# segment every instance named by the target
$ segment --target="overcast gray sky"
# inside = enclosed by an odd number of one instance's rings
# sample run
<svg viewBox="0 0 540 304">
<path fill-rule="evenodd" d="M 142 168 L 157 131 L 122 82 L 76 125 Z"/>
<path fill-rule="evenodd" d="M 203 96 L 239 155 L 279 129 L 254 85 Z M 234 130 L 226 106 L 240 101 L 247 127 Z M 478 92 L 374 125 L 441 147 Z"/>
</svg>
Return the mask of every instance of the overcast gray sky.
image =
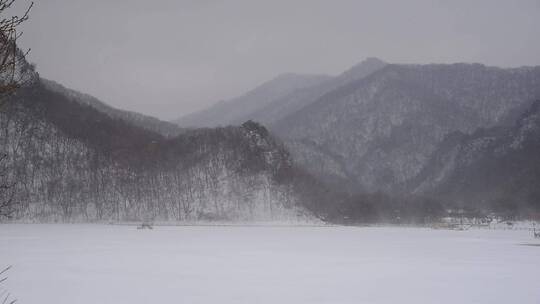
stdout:
<svg viewBox="0 0 540 304">
<path fill-rule="evenodd" d="M 36 64 L 41 75 L 73 88 L 93 95 L 114 106 L 146 113 L 165 119 L 171 119 L 205 107 L 220 100 L 234 97 L 283 72 L 337 74 L 369 56 L 378 57 L 389 62 L 408 63 L 452 62 L 477 62 L 500 66 L 540 65 L 540 1 L 536 0 L 465 0 L 443 1 L 411 0 L 406 1 L 356 0 L 233 0 L 229 1 L 195 0 L 33 0 L 37 3 L 31 13 L 31 19 L 25 24 L 22 46 L 32 48 L 29 59 Z M 27 0 L 17 0 L 22 7 Z"/>
</svg>

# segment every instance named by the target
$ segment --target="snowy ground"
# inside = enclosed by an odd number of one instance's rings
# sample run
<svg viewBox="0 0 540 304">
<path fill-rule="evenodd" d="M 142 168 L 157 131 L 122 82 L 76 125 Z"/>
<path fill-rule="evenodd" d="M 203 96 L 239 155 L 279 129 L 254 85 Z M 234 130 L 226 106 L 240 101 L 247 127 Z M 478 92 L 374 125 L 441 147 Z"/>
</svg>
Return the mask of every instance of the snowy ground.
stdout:
<svg viewBox="0 0 540 304">
<path fill-rule="evenodd" d="M 17 297 L 20 304 L 51 303 L 59 304 L 152 303 L 328 303 L 453 303 L 540 303 L 540 246 L 526 230 L 483 230 L 453 231 L 410 228 L 298 227 L 157 227 L 153 230 L 137 230 L 131 226 L 85 225 L 0 225 L 0 266 L 11 264 L 9 279 L 4 285 Z"/>
</svg>

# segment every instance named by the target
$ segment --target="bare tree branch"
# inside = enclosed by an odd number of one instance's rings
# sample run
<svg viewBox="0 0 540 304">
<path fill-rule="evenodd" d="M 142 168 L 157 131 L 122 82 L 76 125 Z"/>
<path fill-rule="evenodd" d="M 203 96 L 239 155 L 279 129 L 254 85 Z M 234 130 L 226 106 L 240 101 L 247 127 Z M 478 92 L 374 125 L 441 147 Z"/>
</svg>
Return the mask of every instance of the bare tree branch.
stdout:
<svg viewBox="0 0 540 304">
<path fill-rule="evenodd" d="M 18 49 L 17 41 L 21 36 L 23 32 L 18 32 L 18 27 L 29 18 L 29 14 L 34 4 L 33 2 L 29 5 L 22 15 L 4 16 L 16 1 L 14 0 L 0 0 L 0 109 L 4 105 L 6 97 L 12 93 L 24 83 L 23 79 L 25 70 L 28 65 L 25 58 L 29 51 L 22 51 Z M 3 218 L 10 218 L 15 210 L 15 183 L 9 173 L 9 163 L 10 159 L 6 153 L 0 153 L 0 220 Z"/>
<path fill-rule="evenodd" d="M 16 90 L 21 84 L 22 79 L 21 75 L 17 75 L 20 68 L 27 64 L 25 60 L 25 57 L 30 50 L 24 51 L 25 52 L 18 50 L 17 41 L 21 36 L 23 32 L 18 32 L 18 27 L 29 18 L 29 14 L 34 4 L 33 1 L 27 8 L 22 15 L 18 16 L 17 15 L 8 17 L 4 16 L 7 10 L 14 4 L 15 0 L 0 0 L 0 31 L 0 100 L 2 100 L 8 95 Z"/>
<path fill-rule="evenodd" d="M 18 300 L 10 300 L 10 298 L 11 294 L 8 292 L 4 290 L 2 290 L 1 285 L 0 286 L 0 301 L 3 297 L 2 304 L 13 304 Z M 11 268 L 11 266 L 9 266 L 0 271 L 0 283 L 1 284 L 7 280 L 7 277 L 1 277 L 4 276 Z"/>
</svg>

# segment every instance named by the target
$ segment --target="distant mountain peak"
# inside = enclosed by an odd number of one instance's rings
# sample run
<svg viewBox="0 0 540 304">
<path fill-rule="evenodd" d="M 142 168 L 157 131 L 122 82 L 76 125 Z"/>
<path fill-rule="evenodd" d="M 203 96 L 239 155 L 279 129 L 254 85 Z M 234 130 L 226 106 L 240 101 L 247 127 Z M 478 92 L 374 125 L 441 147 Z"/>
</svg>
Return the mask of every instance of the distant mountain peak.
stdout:
<svg viewBox="0 0 540 304">
<path fill-rule="evenodd" d="M 330 78 L 331 76 L 324 74 L 306 74 L 290 72 L 285 72 L 287 73 L 282 73 L 273 78 L 270 82 L 277 80 L 282 80 L 301 79 L 305 79 L 314 78 L 312 79 L 319 78 Z"/>
<path fill-rule="evenodd" d="M 238 97 L 217 103 L 207 109 L 186 115 L 174 121 L 181 126 L 188 127 L 208 127 L 221 126 L 235 124 L 240 124 L 244 121 L 251 119 L 250 115 L 258 110 L 263 108 L 275 100 L 283 97 L 297 90 L 317 85 L 331 79 L 331 76 L 325 75 L 315 75 L 291 73 L 285 73 L 277 76 L 270 80 L 263 83 L 251 90 Z"/>
<path fill-rule="evenodd" d="M 207 127 L 240 124 L 247 120 L 253 120 L 270 125 L 295 112 L 315 101 L 325 93 L 353 81 L 361 79 L 384 67 L 388 64 L 376 57 L 369 57 L 340 75 L 334 77 L 322 74 L 315 74 L 283 73 L 236 98 L 217 103 L 207 109 L 186 115 L 174 121 L 181 126 L 188 127 Z"/>
<path fill-rule="evenodd" d="M 380 58 L 371 56 L 372 57 L 367 57 L 361 62 L 364 63 L 375 63 L 386 64 L 386 62 Z"/>
<path fill-rule="evenodd" d="M 342 73 L 341 77 L 345 77 L 349 79 L 353 78 L 355 79 L 362 78 L 370 74 L 375 71 L 380 69 L 388 64 L 382 60 L 376 57 L 368 57 L 364 59 L 364 60 Z"/>
<path fill-rule="evenodd" d="M 298 163 L 310 168 L 312 173 L 324 178 L 328 176 L 346 177 L 336 183 L 355 181 L 351 188 L 372 191 L 402 191 L 402 185 L 412 179 L 428 165 L 428 161 L 446 135 L 456 131 L 469 135 L 480 128 L 488 128 L 514 122 L 532 100 L 540 98 L 540 68 L 520 68 L 504 69 L 475 64 L 452 64 L 403 65 L 392 63 L 363 79 L 350 80 L 323 95 L 316 101 L 270 126 L 272 131 L 284 140 Z M 340 76 L 346 79 L 365 65 L 360 63 Z M 535 127 L 533 119 L 527 119 L 529 129 Z"/>
</svg>

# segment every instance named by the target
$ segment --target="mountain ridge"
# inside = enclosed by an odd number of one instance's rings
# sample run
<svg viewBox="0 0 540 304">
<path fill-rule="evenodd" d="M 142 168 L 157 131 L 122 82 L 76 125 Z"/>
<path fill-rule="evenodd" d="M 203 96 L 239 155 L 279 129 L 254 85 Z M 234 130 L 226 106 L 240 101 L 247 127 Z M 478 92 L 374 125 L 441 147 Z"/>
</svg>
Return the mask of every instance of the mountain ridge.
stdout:
<svg viewBox="0 0 540 304">
<path fill-rule="evenodd" d="M 279 98 L 298 89 L 316 84 L 326 80 L 330 76 L 322 75 L 307 75 L 291 73 L 284 73 L 262 84 L 240 96 L 226 101 L 221 101 L 204 110 L 189 114 L 174 121 L 183 127 L 206 127 L 223 126 L 233 124 L 249 120 L 249 114 L 258 108 L 272 102 L 272 100 Z"/>
<path fill-rule="evenodd" d="M 79 103 L 88 105 L 96 109 L 109 115 L 114 118 L 118 118 L 134 124 L 149 130 L 157 132 L 168 137 L 173 137 L 182 133 L 184 131 L 179 127 L 172 123 L 160 120 L 151 116 L 132 111 L 122 110 L 109 105 L 106 103 L 91 95 L 70 89 L 55 81 L 43 78 L 39 80 L 49 89 L 59 93 Z"/>
<path fill-rule="evenodd" d="M 219 116 L 221 120 L 220 125 L 233 124 L 239 124 L 244 121 L 251 120 L 257 121 L 269 126 L 290 114 L 301 109 L 327 92 L 353 80 L 362 78 L 385 66 L 385 62 L 377 58 L 370 57 L 337 76 L 319 76 L 291 74 L 281 74 L 284 75 L 293 75 L 304 78 L 317 77 L 312 81 L 305 81 L 303 85 L 291 86 L 289 90 L 285 90 L 277 94 L 273 94 L 272 89 L 270 97 L 263 89 L 274 86 L 276 80 L 288 80 L 283 76 L 279 76 L 269 81 L 239 97 L 228 101 L 224 101 L 199 112 L 193 113 L 193 117 L 200 122 L 190 124 L 200 127 L 216 126 L 215 118 L 204 116 L 209 115 Z M 183 126 L 191 126 L 184 120 L 181 119 L 176 122 Z M 224 115 L 233 116 L 225 119 L 222 118 Z M 241 115 L 236 114 L 241 108 Z"/>
<path fill-rule="evenodd" d="M 349 168 L 340 174 L 347 177 L 338 183 L 357 180 L 349 186 L 371 191 L 384 190 L 399 190 L 400 184 L 417 174 L 445 135 L 454 131 L 469 133 L 481 127 L 491 127 L 503 122 L 507 124 L 534 99 L 540 96 L 540 67 L 504 69 L 488 67 L 478 64 L 466 64 L 402 65 L 390 64 L 368 76 L 327 93 L 300 111 L 296 112 L 271 126 L 271 130 L 287 142 L 295 158 L 309 168 L 310 156 L 328 149 L 327 167 Z M 324 178 L 325 172 L 310 171 Z M 306 140 L 311 142 L 310 146 L 301 145 Z M 319 157 L 318 163 L 325 160 Z"/>
<path fill-rule="evenodd" d="M 540 155 L 540 99 L 531 104 L 512 126 L 498 126 L 485 129 L 480 129 L 471 134 L 453 134 L 447 138 L 430 160 L 432 164 L 414 181 L 413 192 L 431 195 L 466 206 L 478 206 L 504 213 L 515 215 L 519 212 L 537 212 L 540 208 L 539 200 L 540 192 L 537 186 L 540 182 L 540 163 L 537 156 Z"/>
<path fill-rule="evenodd" d="M 94 104 L 84 103 L 61 92 L 50 89 L 39 80 L 18 90 L 0 113 L 0 125 L 5 132 L 0 133 L 0 153 L 8 155 L 1 165 L 9 168 L 9 179 L 17 181 L 13 192 L 17 201 L 21 202 L 15 214 L 16 219 L 51 222 L 158 220 L 165 221 L 316 221 L 316 216 L 306 208 L 309 192 L 295 185 L 306 176 L 296 173 L 287 150 L 260 125 L 250 122 L 237 127 L 189 130 L 171 137 L 103 111 Z"/>
</svg>

